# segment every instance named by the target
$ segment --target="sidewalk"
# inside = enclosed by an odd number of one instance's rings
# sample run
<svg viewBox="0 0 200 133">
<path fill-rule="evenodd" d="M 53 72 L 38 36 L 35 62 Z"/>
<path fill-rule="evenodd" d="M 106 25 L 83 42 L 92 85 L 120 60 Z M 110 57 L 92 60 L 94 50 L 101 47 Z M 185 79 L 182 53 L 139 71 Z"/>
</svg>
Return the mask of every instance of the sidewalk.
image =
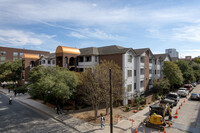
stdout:
<svg viewBox="0 0 200 133">
<path fill-rule="evenodd" d="M 8 90 L 0 87 L 0 92 L 1 92 L 8 96 L 11 95 L 12 95 L 14 100 L 18 101 L 39 111 L 42 112 L 56 120 L 62 123 L 70 128 L 72 128 L 78 132 L 85 132 L 104 133 L 109 133 L 110 131 L 110 127 L 108 124 L 102 131 L 100 128 L 100 124 L 98 125 L 92 124 L 81 120 L 66 114 L 58 115 L 56 114 L 56 110 L 47 106 L 32 99 L 31 100 L 29 94 L 27 94 L 19 96 L 17 95 L 15 98 L 13 92 L 8 93 Z M 114 126 L 113 132 L 118 133 L 131 133 L 132 122 L 128 120 L 121 120 L 115 125 Z M 146 108 L 142 110 L 137 113 L 132 115 L 129 119 L 133 119 L 134 121 L 133 125 L 133 129 L 135 129 L 135 127 L 139 127 L 141 122 L 148 116 L 149 109 L 147 106 Z"/>
</svg>

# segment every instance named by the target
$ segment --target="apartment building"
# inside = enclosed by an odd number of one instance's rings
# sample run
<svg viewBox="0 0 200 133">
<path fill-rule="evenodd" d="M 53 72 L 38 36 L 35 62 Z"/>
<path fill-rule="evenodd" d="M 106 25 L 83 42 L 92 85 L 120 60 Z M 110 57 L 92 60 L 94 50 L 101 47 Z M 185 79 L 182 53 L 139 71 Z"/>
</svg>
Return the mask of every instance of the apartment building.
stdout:
<svg viewBox="0 0 200 133">
<path fill-rule="evenodd" d="M 172 60 L 168 54 L 160 54 L 154 55 L 149 48 L 139 49 L 126 48 L 115 45 L 110 46 L 100 47 L 92 47 L 84 48 L 80 49 L 62 46 L 58 46 L 55 53 L 40 57 L 37 55 L 33 56 L 24 54 L 23 61 L 27 62 L 25 66 L 26 73 L 30 71 L 35 65 L 52 66 L 50 67 L 57 65 L 61 67 L 66 67 L 72 71 L 82 72 L 88 68 L 93 68 L 99 64 L 103 60 L 112 61 L 116 63 L 122 70 L 125 91 L 124 89 L 123 94 L 123 105 L 130 103 L 130 101 L 134 99 L 134 95 L 141 95 L 150 90 L 153 86 L 153 80 L 162 77 L 162 70 L 163 62 Z M 28 79 L 28 75 L 24 74 L 26 80 Z"/>
<path fill-rule="evenodd" d="M 6 47 L 0 47 L 0 64 L 2 64 L 7 61 L 14 61 L 22 58 L 22 57 L 24 53 L 29 54 L 35 54 L 39 56 L 39 57 L 42 56 L 50 54 L 48 53 L 50 52 L 44 51 L 31 50 L 25 49 L 12 48 Z"/>
</svg>

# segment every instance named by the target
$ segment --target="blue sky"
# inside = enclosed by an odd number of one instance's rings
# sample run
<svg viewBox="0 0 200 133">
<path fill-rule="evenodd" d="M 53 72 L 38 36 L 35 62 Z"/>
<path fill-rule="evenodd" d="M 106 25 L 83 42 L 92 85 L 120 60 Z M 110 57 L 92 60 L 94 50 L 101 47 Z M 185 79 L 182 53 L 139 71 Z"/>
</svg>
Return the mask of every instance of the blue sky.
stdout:
<svg viewBox="0 0 200 133">
<path fill-rule="evenodd" d="M 176 48 L 179 52 L 181 57 L 190 55 L 194 57 L 196 56 L 200 56 L 200 1 L 196 0 L 78 0 L 8 0 L 0 0 L 0 46 L 32 49 L 39 50 L 45 50 L 54 52 L 57 46 L 60 45 L 79 48 L 90 47 L 98 47 L 110 45 L 118 45 L 135 49 L 140 48 L 150 48 L 153 53 L 164 53 L 166 48 Z"/>
</svg>

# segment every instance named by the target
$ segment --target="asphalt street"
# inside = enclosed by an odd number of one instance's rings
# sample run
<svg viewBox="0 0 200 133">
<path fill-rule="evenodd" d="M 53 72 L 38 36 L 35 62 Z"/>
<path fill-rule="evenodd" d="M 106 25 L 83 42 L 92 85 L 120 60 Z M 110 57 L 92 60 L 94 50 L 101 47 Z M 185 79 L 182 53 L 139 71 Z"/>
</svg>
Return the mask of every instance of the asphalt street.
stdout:
<svg viewBox="0 0 200 133">
<path fill-rule="evenodd" d="M 27 106 L 17 102 L 18 101 L 13 100 L 12 105 L 9 105 L 8 102 L 8 97 L 0 93 L 0 133 L 60 133 L 64 132 L 65 133 L 78 132 L 72 128 L 67 127 L 69 126 L 64 125 L 61 123 L 48 116 L 47 115 L 42 113 Z"/>
<path fill-rule="evenodd" d="M 169 128 L 167 124 L 166 129 L 166 133 L 200 133 L 200 101 L 196 101 L 184 98 L 180 98 L 180 100 L 177 106 L 173 108 L 172 112 L 172 116 L 178 116 L 178 118 L 177 119 L 173 118 L 172 121 L 172 127 Z M 138 133 L 142 133 L 144 129 L 146 133 L 150 133 L 150 132 L 154 133 L 158 133 L 159 132 L 158 129 L 149 128 L 143 125 L 143 124 L 138 127 Z M 200 93 L 200 85 L 199 85 L 190 93 Z M 181 109 L 178 109 L 179 105 L 181 105 L 182 102 L 182 104 Z M 177 108 L 178 114 L 179 115 L 175 114 L 176 110 Z M 135 132 L 135 129 L 132 131 Z M 189 94 L 188 98 L 190 96 Z M 185 99 L 185 103 L 184 101 Z"/>
</svg>

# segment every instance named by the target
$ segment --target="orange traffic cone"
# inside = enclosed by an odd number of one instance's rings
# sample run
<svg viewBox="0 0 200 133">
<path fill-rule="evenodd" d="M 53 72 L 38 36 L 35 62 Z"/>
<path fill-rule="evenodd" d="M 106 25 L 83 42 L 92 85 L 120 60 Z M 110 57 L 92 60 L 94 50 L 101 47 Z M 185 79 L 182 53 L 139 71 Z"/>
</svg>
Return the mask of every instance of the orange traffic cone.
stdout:
<svg viewBox="0 0 200 133">
<path fill-rule="evenodd" d="M 164 126 L 164 132 L 162 133 L 166 133 L 165 128 Z"/>
<path fill-rule="evenodd" d="M 180 105 L 179 108 L 180 109 L 181 109 Z"/>
<path fill-rule="evenodd" d="M 185 99 L 184 102 L 185 104 Z"/>
<path fill-rule="evenodd" d="M 158 133 L 160 133 L 160 129 L 159 128 Z"/>
<path fill-rule="evenodd" d="M 136 128 L 136 132 L 134 133 L 138 133 L 137 126 Z"/>
<path fill-rule="evenodd" d="M 152 130 L 149 132 L 152 133 Z"/>
<path fill-rule="evenodd" d="M 145 133 L 144 127 L 143 129 L 143 133 Z"/>
<path fill-rule="evenodd" d="M 178 114 L 178 111 L 176 109 L 176 114 Z"/>
<path fill-rule="evenodd" d="M 182 106 L 183 106 L 182 102 L 181 105 Z"/>
</svg>

